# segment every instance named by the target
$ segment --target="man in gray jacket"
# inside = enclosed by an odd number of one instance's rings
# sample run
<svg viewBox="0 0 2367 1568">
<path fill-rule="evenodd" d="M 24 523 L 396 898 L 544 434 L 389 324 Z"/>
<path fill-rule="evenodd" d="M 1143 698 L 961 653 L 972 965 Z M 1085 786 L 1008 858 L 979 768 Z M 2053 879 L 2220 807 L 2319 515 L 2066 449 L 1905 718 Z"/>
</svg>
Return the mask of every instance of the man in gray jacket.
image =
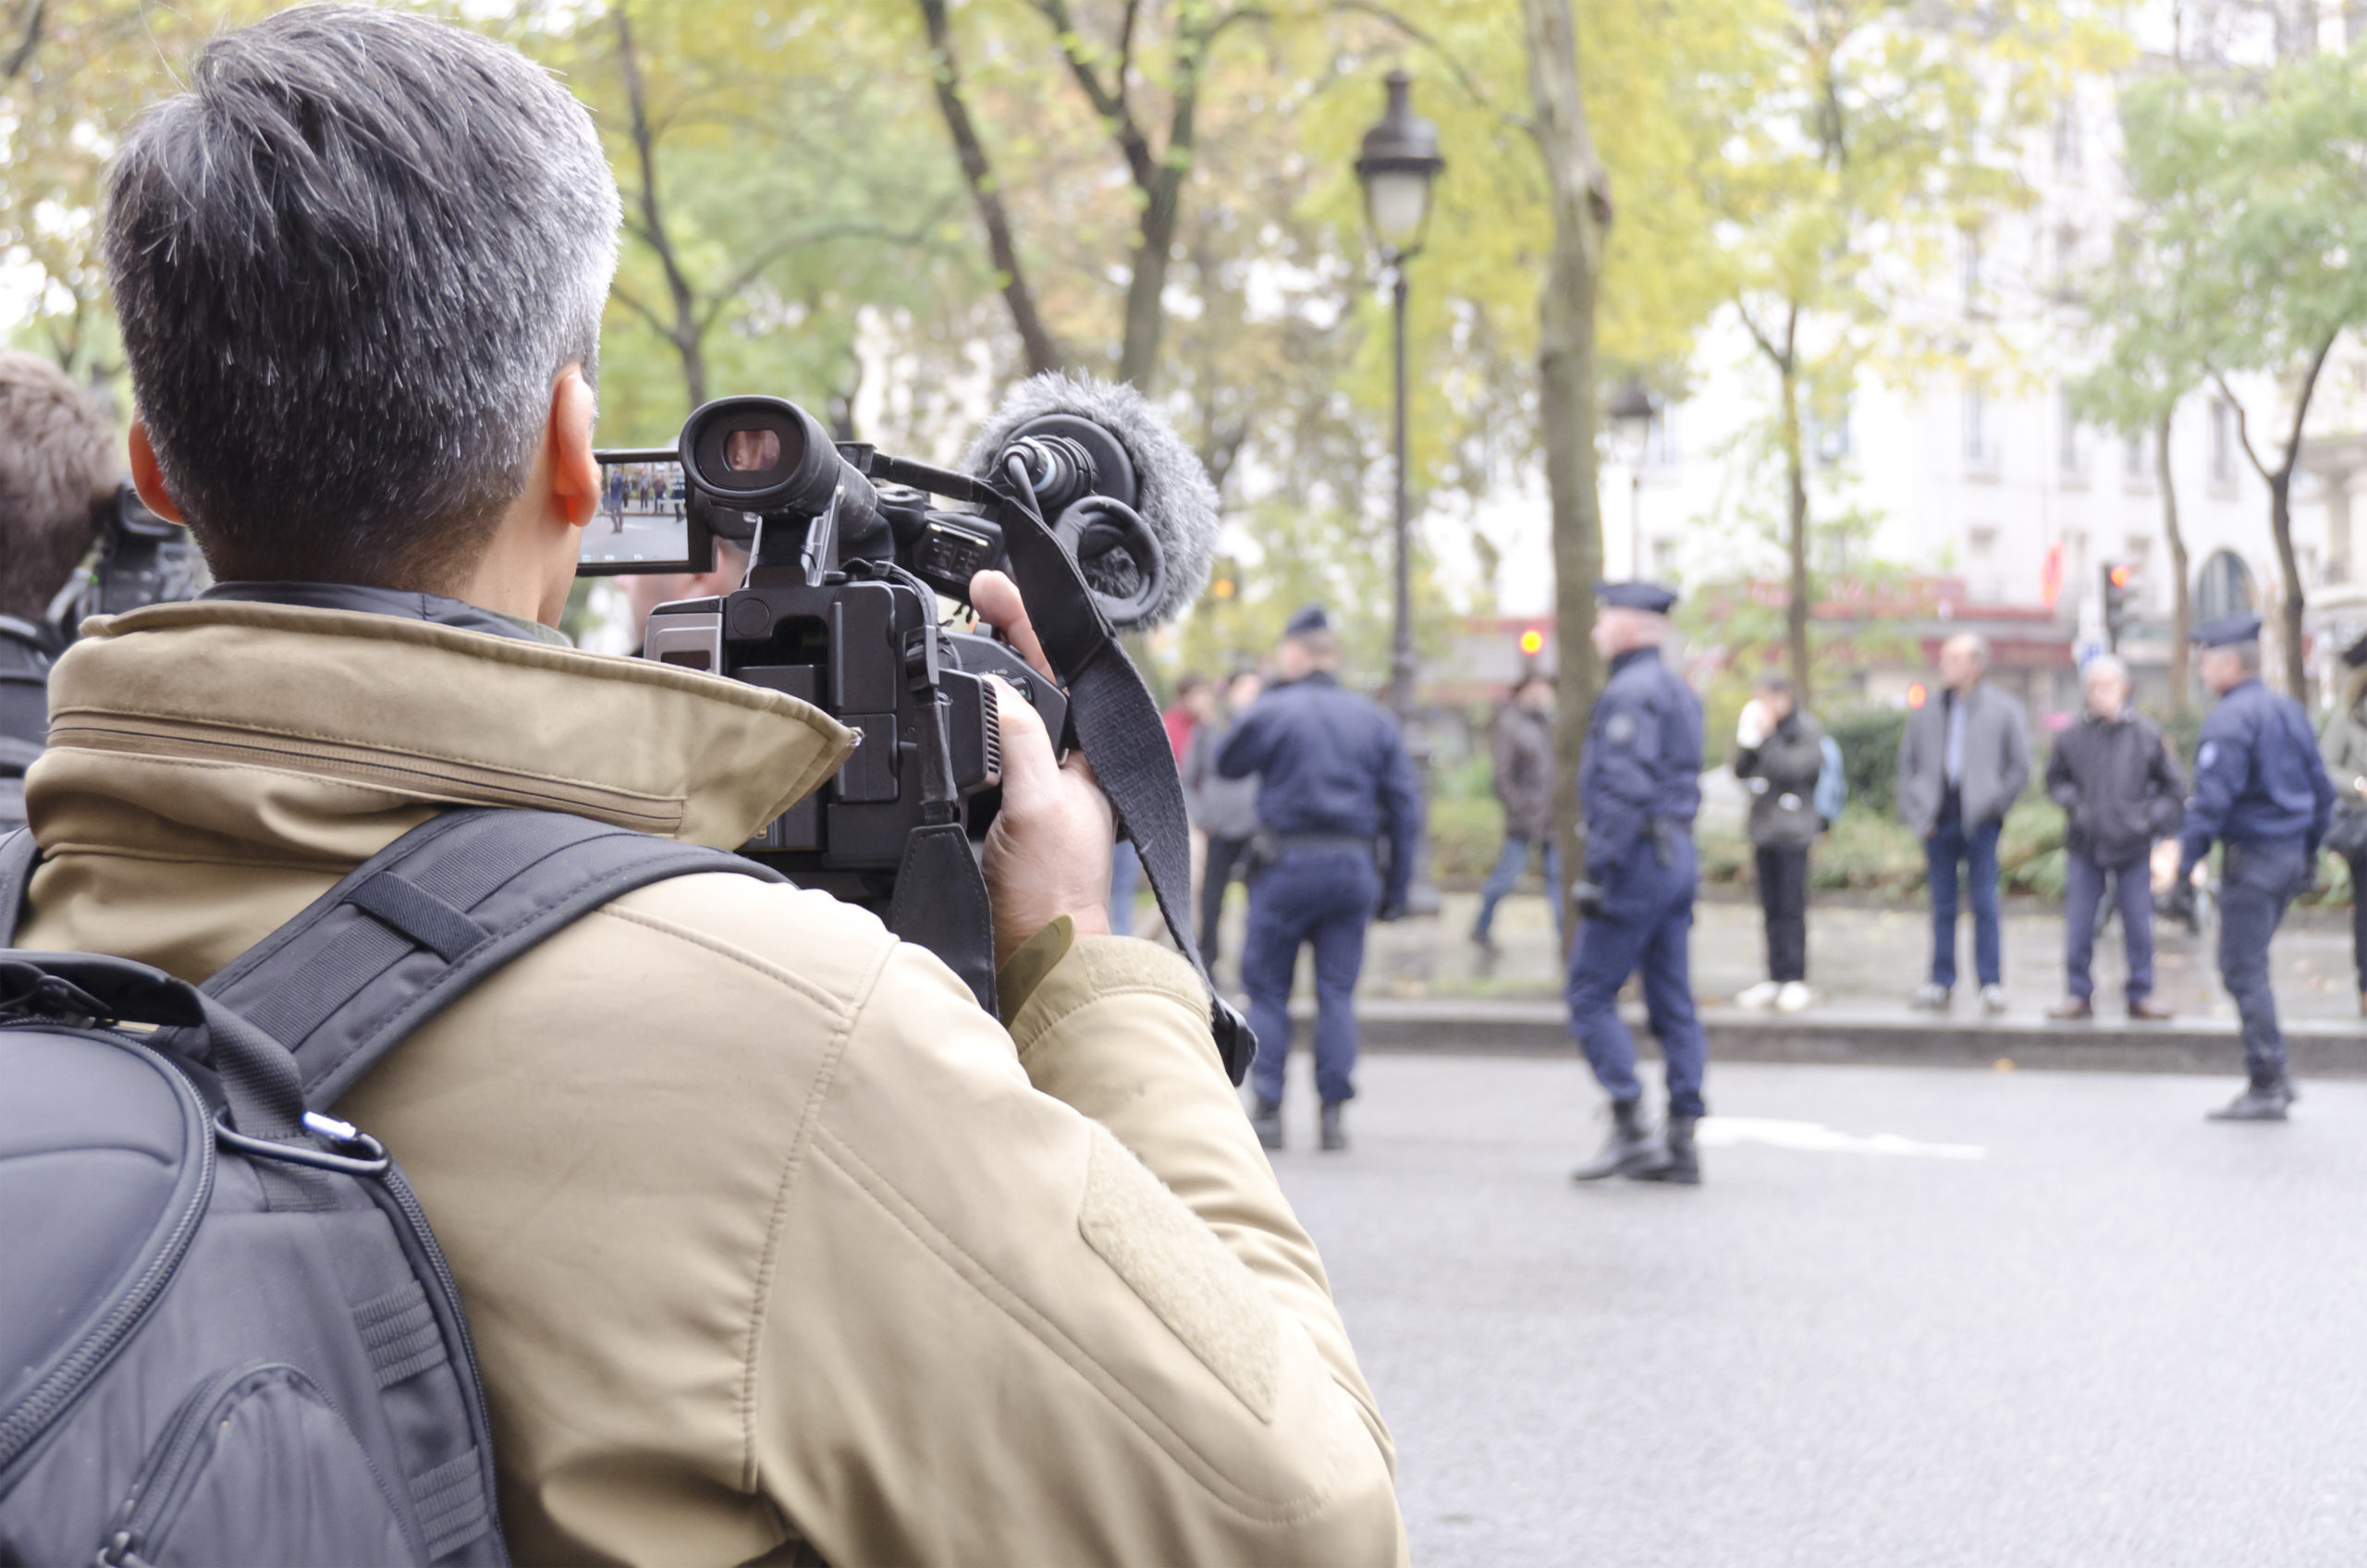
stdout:
<svg viewBox="0 0 2367 1568">
<path fill-rule="evenodd" d="M 1944 643 L 1939 656 L 1941 691 L 1911 714 L 1901 741 L 1896 768 L 1896 799 L 1901 817 L 1924 840 L 1933 926 L 1931 976 L 1914 994 L 1910 1004 L 1919 1011 L 1939 1011 L 1949 1008 L 1956 974 L 1956 938 L 1960 865 L 1965 872 L 1975 926 L 1974 957 L 1983 1011 L 1996 1015 L 2007 1006 L 2002 984 L 1997 845 L 2004 815 L 2028 782 L 2031 766 L 2023 709 L 2015 697 L 1985 682 L 1991 652 L 1984 637 L 1964 632 Z"/>
<path fill-rule="evenodd" d="M 1498 905 L 1514 888 L 1536 851 L 1541 849 L 1547 896 L 1567 947 L 1559 858 L 1551 824 L 1553 783 L 1552 732 L 1556 688 L 1551 677 L 1532 668 L 1523 674 L 1509 701 L 1498 713 L 1491 737 L 1493 788 L 1503 811 L 1505 838 L 1499 860 L 1483 885 L 1480 905 L 1470 939 L 1490 955 L 1497 951 L 1490 931 Z"/>
<path fill-rule="evenodd" d="M 1249 869 L 1251 845 L 1259 827 L 1257 812 L 1257 776 L 1229 780 L 1216 771 L 1216 758 L 1233 726 L 1263 692 L 1263 676 L 1254 668 L 1236 672 L 1226 684 L 1224 722 L 1204 721 L 1195 729 L 1183 758 L 1183 780 L 1190 821 L 1205 837 L 1205 858 L 1199 901 L 1198 947 L 1212 974 L 1218 962 L 1220 916 L 1227 888 L 1236 877 L 1245 877 Z"/>
</svg>

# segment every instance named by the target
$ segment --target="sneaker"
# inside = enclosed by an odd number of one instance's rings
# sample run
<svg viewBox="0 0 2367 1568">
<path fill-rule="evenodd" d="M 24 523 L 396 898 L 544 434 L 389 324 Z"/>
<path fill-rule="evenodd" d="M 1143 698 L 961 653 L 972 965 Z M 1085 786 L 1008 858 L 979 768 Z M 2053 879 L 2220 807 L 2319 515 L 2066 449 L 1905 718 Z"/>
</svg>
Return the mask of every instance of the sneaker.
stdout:
<svg viewBox="0 0 2367 1568">
<path fill-rule="evenodd" d="M 1947 1011 L 1951 1005 L 1952 996 L 1950 989 L 1932 983 L 1928 982 L 1918 987 L 1911 997 L 1908 1004 L 1913 1011 L 1928 1012 Z"/>
<path fill-rule="evenodd" d="M 2206 1120 L 2228 1121 L 2282 1121 L 2287 1120 L 2288 1107 L 2296 1096 L 2287 1080 L 2281 1076 L 2251 1080 L 2245 1090 L 2227 1105 L 2206 1112 Z"/>
<path fill-rule="evenodd" d="M 1734 1002 L 1736 1007 L 1748 1010 L 1764 1010 L 1776 1005 L 1783 988 L 1779 983 L 1769 980 L 1751 985 L 1735 997 Z"/>
<path fill-rule="evenodd" d="M 1991 984 L 1982 986 L 1980 994 L 1983 1013 L 1993 1016 L 2005 1013 L 2008 1006 L 2007 998 L 2002 985 Z"/>
<path fill-rule="evenodd" d="M 1786 1013 L 1797 1013 L 1808 1008 L 1813 999 L 1813 994 L 1803 981 L 1789 981 L 1781 986 L 1774 1004 L 1777 1011 Z"/>
</svg>

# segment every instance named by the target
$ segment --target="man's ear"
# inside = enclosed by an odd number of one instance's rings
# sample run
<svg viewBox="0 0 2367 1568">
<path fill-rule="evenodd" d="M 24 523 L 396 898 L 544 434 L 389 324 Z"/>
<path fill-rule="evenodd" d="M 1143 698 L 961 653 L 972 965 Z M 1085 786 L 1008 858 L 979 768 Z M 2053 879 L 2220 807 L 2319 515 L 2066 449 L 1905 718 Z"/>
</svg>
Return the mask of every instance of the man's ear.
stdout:
<svg viewBox="0 0 2367 1568">
<path fill-rule="evenodd" d="M 142 501 L 160 517 L 174 523 L 186 524 L 186 519 L 166 487 L 160 469 L 143 421 L 135 417 L 129 430 L 129 450 L 132 482 Z"/>
<path fill-rule="evenodd" d="M 560 372 L 554 384 L 548 435 L 552 495 L 569 523 L 579 529 L 588 524 L 598 510 L 602 478 L 593 439 L 596 412 L 596 398 L 583 376 L 580 365 L 570 364 Z"/>
</svg>

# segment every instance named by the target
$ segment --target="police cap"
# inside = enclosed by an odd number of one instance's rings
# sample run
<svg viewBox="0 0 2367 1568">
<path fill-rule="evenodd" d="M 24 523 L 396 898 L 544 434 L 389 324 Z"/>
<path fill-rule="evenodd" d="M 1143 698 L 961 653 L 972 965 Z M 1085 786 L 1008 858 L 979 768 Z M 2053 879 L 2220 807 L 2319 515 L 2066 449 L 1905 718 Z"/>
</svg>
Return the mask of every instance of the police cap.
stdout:
<svg viewBox="0 0 2367 1568">
<path fill-rule="evenodd" d="M 1331 627 L 1326 609 L 1320 604 L 1310 604 L 1301 608 L 1289 619 L 1283 629 L 1283 637 L 1293 637 L 1310 632 L 1328 631 Z"/>
<path fill-rule="evenodd" d="M 1666 615 L 1680 597 L 1676 592 L 1658 583 L 1638 580 L 1619 582 L 1597 582 L 1593 587 L 1599 605 Z"/>
<path fill-rule="evenodd" d="M 2259 641 L 2263 622 L 2259 615 L 2242 614 L 2224 617 L 2202 622 L 2193 627 L 2189 633 L 2189 642 L 2204 647 L 2219 647 Z"/>
</svg>

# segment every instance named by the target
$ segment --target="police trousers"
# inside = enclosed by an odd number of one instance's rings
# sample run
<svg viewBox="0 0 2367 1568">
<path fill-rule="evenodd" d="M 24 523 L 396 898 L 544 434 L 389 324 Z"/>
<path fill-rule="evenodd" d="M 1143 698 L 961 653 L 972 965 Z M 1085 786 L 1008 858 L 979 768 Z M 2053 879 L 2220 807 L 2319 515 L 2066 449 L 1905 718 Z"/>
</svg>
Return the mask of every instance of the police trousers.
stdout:
<svg viewBox="0 0 2367 1568">
<path fill-rule="evenodd" d="M 2269 948 L 2275 930 L 2290 900 L 2308 886 L 2311 872 L 2305 844 L 2299 839 L 2227 843 L 2225 851 L 2220 907 L 2219 960 L 2224 983 L 2238 1009 L 2248 1074 L 2257 1080 L 2281 1075 L 2287 1068 L 2287 1047 L 2280 1030 L 2270 976 Z"/>
<path fill-rule="evenodd" d="M 1318 1093 L 1325 1104 L 1351 1099 L 1358 1044 L 1353 996 L 1363 961 L 1366 932 L 1380 895 L 1378 872 L 1371 854 L 1351 848 L 1291 848 L 1251 877 L 1241 974 L 1249 1000 L 1249 1022 L 1258 1039 L 1251 1074 L 1257 1093 L 1265 1100 L 1280 1103 L 1292 1035 L 1288 1006 L 1300 946 L 1312 948 L 1316 999 L 1313 1042 Z"/>
<path fill-rule="evenodd" d="M 1582 920 L 1569 962 L 1567 994 L 1572 1030 L 1600 1085 L 1615 1102 L 1640 1098 L 1634 1038 L 1616 1009 L 1617 995 L 1630 974 L 1641 973 L 1649 1024 L 1662 1050 L 1670 1115 L 1697 1117 L 1705 1113 L 1701 1093 L 1707 1042 L 1697 1014 L 1689 979 L 1689 938 L 1699 867 L 1691 839 L 1676 837 L 1668 865 L 1662 866 L 1649 849 L 1640 851 L 1605 917 Z"/>
</svg>

